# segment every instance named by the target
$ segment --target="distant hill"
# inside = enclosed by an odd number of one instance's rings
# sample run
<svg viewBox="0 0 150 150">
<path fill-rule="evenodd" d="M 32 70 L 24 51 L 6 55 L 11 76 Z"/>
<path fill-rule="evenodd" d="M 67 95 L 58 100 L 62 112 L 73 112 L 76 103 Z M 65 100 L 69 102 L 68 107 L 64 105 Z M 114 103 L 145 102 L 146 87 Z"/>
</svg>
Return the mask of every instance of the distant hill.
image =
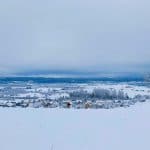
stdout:
<svg viewBox="0 0 150 150">
<path fill-rule="evenodd" d="M 145 77 L 145 81 L 148 82 L 150 82 L 150 74 L 147 74 Z"/>
</svg>

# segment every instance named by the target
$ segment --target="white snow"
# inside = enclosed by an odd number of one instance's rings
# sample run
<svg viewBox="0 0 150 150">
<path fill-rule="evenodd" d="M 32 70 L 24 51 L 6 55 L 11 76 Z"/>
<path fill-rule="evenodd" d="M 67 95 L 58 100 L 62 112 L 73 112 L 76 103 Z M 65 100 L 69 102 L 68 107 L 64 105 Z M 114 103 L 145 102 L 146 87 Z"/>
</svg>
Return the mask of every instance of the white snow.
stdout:
<svg viewBox="0 0 150 150">
<path fill-rule="evenodd" d="M 69 94 L 65 93 L 55 93 L 57 94 L 53 94 L 50 96 L 49 97 L 54 100 L 59 98 L 62 97 L 69 97 Z"/>
<path fill-rule="evenodd" d="M 28 93 L 24 93 L 18 94 L 18 97 L 38 97 L 40 98 L 45 97 L 40 93 L 36 93 L 30 92 Z"/>
<path fill-rule="evenodd" d="M 150 136 L 150 102 L 146 102 L 144 103 L 138 103 L 132 107 L 126 108 L 108 109 L 110 110 L 100 109 L 92 109 L 88 110 L 82 109 L 78 110 L 74 109 L 41 109 L 43 108 L 35 109 L 29 108 L 25 109 L 21 108 L 0 108 L 0 116 L 1 120 L 0 125 L 0 149 L 3 150 L 150 150 L 150 141 L 149 143 Z"/>
<path fill-rule="evenodd" d="M 39 87 L 41 88 L 37 88 L 36 91 L 43 92 L 43 93 L 47 93 L 50 89 L 46 87 Z"/>
</svg>

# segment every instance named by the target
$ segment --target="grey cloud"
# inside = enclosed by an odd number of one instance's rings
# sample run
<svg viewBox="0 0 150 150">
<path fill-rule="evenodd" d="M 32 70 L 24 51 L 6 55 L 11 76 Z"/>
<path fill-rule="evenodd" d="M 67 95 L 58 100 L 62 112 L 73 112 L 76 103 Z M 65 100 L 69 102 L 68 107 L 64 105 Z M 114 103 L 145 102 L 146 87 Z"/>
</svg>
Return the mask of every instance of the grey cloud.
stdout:
<svg viewBox="0 0 150 150">
<path fill-rule="evenodd" d="M 149 42 L 150 36 L 150 9 L 149 11 L 150 3 L 148 0 L 139 1 L 141 0 L 113 0 L 115 1 L 108 0 L 104 1 L 98 0 L 78 0 L 74 1 L 66 0 L 58 0 L 54 1 L 48 0 L 7 0 L 3 1 L 1 0 L 0 3 L 0 71 L 8 70 L 13 72 L 23 70 L 27 68 L 32 69 L 67 69 L 86 70 L 87 68 L 95 70 L 99 70 L 105 66 L 119 66 L 120 68 L 124 66 L 130 66 L 134 69 L 139 69 L 135 66 L 139 65 L 144 66 L 144 64 L 150 64 L 150 46 Z M 113 67 L 107 67 L 111 70 L 113 70 Z M 128 67 L 124 68 L 128 71 Z"/>
</svg>

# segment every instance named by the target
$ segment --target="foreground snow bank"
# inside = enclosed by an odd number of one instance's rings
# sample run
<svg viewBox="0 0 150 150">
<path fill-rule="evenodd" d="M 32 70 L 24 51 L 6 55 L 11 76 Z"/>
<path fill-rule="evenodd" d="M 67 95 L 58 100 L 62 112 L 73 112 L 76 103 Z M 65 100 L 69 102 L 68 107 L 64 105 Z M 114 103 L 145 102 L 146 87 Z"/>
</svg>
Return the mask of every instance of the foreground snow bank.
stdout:
<svg viewBox="0 0 150 150">
<path fill-rule="evenodd" d="M 144 103 L 139 103 L 129 108 L 121 108 L 105 110 L 85 110 L 63 109 L 35 109 L 29 108 L 25 109 L 19 108 L 0 108 L 0 116 L 1 120 L 0 125 L 0 144 L 1 150 L 143 150 L 150 150 L 150 141 L 149 143 L 150 136 L 150 105 L 149 101 Z"/>
</svg>

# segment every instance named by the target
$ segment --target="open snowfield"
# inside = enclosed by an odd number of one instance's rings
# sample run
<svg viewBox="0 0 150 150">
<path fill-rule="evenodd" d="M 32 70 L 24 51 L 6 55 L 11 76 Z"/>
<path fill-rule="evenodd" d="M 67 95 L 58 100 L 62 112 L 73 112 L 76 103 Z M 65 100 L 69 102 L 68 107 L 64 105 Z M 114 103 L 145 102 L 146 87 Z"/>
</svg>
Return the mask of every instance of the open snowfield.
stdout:
<svg viewBox="0 0 150 150">
<path fill-rule="evenodd" d="M 83 109 L 78 110 L 76 109 L 45 109 L 41 108 L 39 109 L 29 108 L 25 109 L 21 108 L 0 108 L 0 150 L 149 150 L 150 148 L 150 102 L 146 102 L 144 103 L 138 103 L 133 106 L 128 108 L 104 109 L 91 109 L 87 110 Z"/>
</svg>

